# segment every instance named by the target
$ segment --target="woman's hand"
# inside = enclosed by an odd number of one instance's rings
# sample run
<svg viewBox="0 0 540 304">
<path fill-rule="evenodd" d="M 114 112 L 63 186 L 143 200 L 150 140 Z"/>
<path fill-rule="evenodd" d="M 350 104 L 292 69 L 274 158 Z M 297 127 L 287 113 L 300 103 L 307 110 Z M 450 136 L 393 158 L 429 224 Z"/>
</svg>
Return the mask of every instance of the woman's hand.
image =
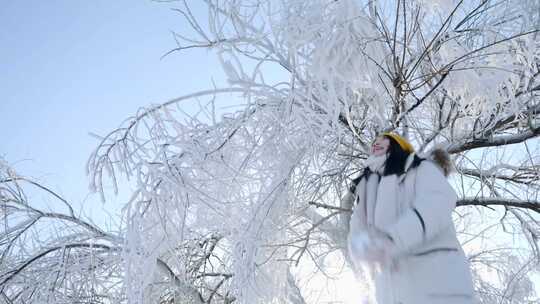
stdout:
<svg viewBox="0 0 540 304">
<path fill-rule="evenodd" d="M 367 260 L 366 255 L 370 246 L 371 242 L 370 235 L 366 232 L 362 232 L 356 234 L 352 236 L 349 242 L 349 247 L 351 258 L 355 261 Z"/>
<path fill-rule="evenodd" d="M 396 255 L 396 246 L 389 235 L 375 228 L 371 228 L 363 232 L 355 235 L 350 239 L 349 248 L 351 257 L 356 261 L 365 261 L 373 263 L 377 263 L 386 266 L 390 265 L 392 269 L 396 269 L 393 261 Z"/>
<path fill-rule="evenodd" d="M 392 239 L 389 235 L 376 228 L 368 229 L 369 240 L 370 238 L 370 243 L 366 252 L 366 258 L 383 266 L 390 266 L 392 270 L 397 270 L 397 264 L 395 263 L 395 259 L 397 255 L 397 250 L 396 245 Z"/>
</svg>

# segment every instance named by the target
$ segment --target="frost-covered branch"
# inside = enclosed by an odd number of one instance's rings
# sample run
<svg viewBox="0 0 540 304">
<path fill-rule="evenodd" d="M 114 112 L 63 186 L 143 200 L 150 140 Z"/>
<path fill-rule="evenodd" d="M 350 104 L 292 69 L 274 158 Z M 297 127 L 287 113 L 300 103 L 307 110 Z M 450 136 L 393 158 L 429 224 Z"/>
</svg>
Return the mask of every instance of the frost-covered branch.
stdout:
<svg viewBox="0 0 540 304">
<path fill-rule="evenodd" d="M 500 199 L 494 198 L 462 198 L 457 201 L 457 206 L 464 206 L 468 205 L 477 206 L 498 206 L 513 207 L 525 209 L 528 209 L 537 213 L 540 213 L 540 201 L 532 201 L 512 200 L 504 198 Z"/>
<path fill-rule="evenodd" d="M 89 300 L 104 297 L 110 299 L 115 296 L 121 298 L 121 293 L 113 286 L 119 281 L 121 268 L 120 253 L 122 249 L 122 237 L 105 231 L 83 218 L 76 216 L 70 203 L 49 188 L 33 180 L 19 175 L 11 169 L 5 161 L 0 161 L 0 211 L 2 226 L 0 233 L 0 291 L 7 303 L 43 302 L 66 303 Z M 68 214 L 51 210 L 45 211 L 35 202 L 28 201 L 26 194 L 30 187 L 53 197 L 67 208 Z M 106 288 L 110 291 L 105 295 L 100 292 Z"/>
</svg>

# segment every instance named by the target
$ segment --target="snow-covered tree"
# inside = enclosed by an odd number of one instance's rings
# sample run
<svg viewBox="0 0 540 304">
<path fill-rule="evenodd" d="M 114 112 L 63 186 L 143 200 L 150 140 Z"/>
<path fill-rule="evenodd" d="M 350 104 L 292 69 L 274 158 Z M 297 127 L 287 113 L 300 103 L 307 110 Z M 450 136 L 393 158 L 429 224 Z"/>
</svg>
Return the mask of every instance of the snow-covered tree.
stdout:
<svg viewBox="0 0 540 304">
<path fill-rule="evenodd" d="M 90 221 L 77 214 L 72 204 L 50 188 L 32 179 L 17 174 L 6 161 L 0 158 L 0 214 L 1 218 L 0 239 L 0 303 L 111 303 L 122 298 L 121 284 L 123 277 L 122 252 L 123 247 L 122 236 L 111 231 L 106 231 Z M 37 195 L 43 196 L 54 203 L 49 209 L 41 202 L 34 202 Z M 27 195 L 32 192 L 34 196 Z"/>
<path fill-rule="evenodd" d="M 167 56 L 182 56 L 186 50 L 200 49 L 217 55 L 229 85 L 192 93 L 139 111 L 102 139 L 87 163 L 92 188 L 106 198 L 106 186 L 120 187 L 127 181 L 137 187 L 125 208 L 123 231 L 117 234 L 106 232 L 68 212 L 50 215 L 34 208 L 22 198 L 10 198 L 19 190 L 17 178 L 0 179 L 5 232 L 1 240 L 0 293 L 7 302 L 20 303 L 51 296 L 61 304 L 80 291 L 97 302 L 171 303 L 315 303 L 304 291 L 306 266 L 333 280 L 335 263 L 347 264 L 343 252 L 351 208 L 340 200 L 354 177 L 362 170 L 368 147 L 377 132 L 393 130 L 406 135 L 423 154 L 442 146 L 455 157 L 456 172 L 451 179 L 460 196 L 454 218 L 472 264 L 478 293 L 484 303 L 524 303 L 537 301 L 529 275 L 538 261 L 540 162 L 540 80 L 540 2 L 533 0 L 393 0 L 204 0 L 208 13 L 203 17 L 193 11 L 189 0 L 172 2 L 188 29 L 173 34 L 178 46 Z M 27 234 L 41 217 L 69 227 L 46 234 Z M 69 288 L 57 283 L 56 275 L 69 280 Z M 185 104 L 198 105 L 198 111 L 187 112 Z"/>
</svg>

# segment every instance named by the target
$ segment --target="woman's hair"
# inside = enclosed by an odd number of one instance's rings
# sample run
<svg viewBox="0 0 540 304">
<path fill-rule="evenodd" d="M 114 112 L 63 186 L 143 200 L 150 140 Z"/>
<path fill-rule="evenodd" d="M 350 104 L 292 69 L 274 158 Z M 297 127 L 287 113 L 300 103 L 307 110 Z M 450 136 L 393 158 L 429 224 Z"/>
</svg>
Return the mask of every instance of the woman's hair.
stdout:
<svg viewBox="0 0 540 304">
<path fill-rule="evenodd" d="M 384 176 L 389 175 L 395 174 L 400 175 L 404 173 L 406 161 L 410 153 L 406 152 L 391 136 L 383 135 L 384 138 L 388 139 L 390 143 L 388 149 L 387 153 L 388 157 L 386 161 L 385 168 L 383 174 Z M 418 166 L 423 159 L 414 154 L 414 159 L 410 167 L 413 168 Z"/>
</svg>

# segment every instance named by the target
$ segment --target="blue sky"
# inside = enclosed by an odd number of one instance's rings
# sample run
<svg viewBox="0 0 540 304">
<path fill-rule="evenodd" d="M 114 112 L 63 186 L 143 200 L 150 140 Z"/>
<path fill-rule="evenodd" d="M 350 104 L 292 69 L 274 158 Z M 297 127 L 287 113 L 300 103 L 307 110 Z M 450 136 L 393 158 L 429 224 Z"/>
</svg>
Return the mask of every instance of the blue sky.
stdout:
<svg viewBox="0 0 540 304">
<path fill-rule="evenodd" d="M 4 0 L 0 12 L 0 89 L 2 99 L 0 103 L 0 134 L 2 141 L 0 153 L 20 174 L 35 177 L 77 205 L 83 201 L 88 193 L 85 165 L 90 154 L 97 144 L 97 140 L 87 134 L 91 132 L 103 135 L 117 127 L 123 120 L 136 112 L 139 107 L 157 103 L 198 90 L 208 88 L 214 78 L 219 84 L 223 78 L 214 55 L 203 50 L 191 50 L 181 53 L 175 53 L 160 60 L 163 54 L 176 46 L 170 30 L 182 31 L 186 26 L 179 14 L 169 9 L 178 4 L 147 1 L 109 0 L 32 0 Z M 90 196 L 86 205 L 102 207 L 97 196 Z"/>
</svg>

